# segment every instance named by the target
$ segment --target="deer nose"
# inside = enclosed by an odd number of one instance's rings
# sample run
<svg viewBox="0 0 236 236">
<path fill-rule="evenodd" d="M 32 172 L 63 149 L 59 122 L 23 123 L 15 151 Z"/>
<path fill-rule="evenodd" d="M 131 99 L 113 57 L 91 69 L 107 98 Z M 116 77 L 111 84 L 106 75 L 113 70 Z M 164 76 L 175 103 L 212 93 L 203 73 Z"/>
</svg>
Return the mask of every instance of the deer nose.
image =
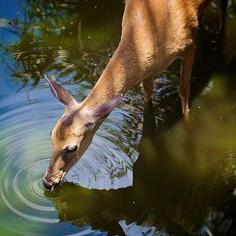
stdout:
<svg viewBox="0 0 236 236">
<path fill-rule="evenodd" d="M 59 185 L 56 183 L 51 182 L 53 181 L 48 180 L 46 174 L 43 179 L 43 183 L 46 189 L 53 190 L 54 189 L 56 185 Z"/>
<path fill-rule="evenodd" d="M 43 183 L 46 189 L 52 190 L 53 186 L 53 184 L 49 182 L 44 178 L 43 179 Z"/>
</svg>

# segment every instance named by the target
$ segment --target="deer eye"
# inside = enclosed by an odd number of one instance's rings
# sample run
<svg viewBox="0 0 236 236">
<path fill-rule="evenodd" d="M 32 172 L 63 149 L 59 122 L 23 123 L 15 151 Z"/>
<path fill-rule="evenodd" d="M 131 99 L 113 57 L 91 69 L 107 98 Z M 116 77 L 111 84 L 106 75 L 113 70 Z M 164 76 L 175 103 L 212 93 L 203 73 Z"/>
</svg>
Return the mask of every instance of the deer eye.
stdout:
<svg viewBox="0 0 236 236">
<path fill-rule="evenodd" d="M 77 151 L 78 147 L 77 145 L 70 145 L 66 147 L 65 150 L 67 153 L 73 153 Z"/>
</svg>

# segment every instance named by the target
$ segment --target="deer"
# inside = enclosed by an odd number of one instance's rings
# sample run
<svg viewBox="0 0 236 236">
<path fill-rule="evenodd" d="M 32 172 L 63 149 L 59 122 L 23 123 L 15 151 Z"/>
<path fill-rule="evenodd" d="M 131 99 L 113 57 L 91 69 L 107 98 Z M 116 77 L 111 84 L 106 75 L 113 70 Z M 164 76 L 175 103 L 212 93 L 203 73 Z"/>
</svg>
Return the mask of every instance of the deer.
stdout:
<svg viewBox="0 0 236 236">
<path fill-rule="evenodd" d="M 67 90 L 50 78 L 46 77 L 52 92 L 59 102 L 63 104 L 65 108 L 63 114 L 57 122 L 51 133 L 52 147 L 52 156 L 47 171 L 43 178 L 43 182 L 46 188 L 53 190 L 64 178 L 70 169 L 78 162 L 90 145 L 96 132 L 101 124 L 112 111 L 119 103 L 126 92 L 136 85 L 142 83 L 144 96 L 144 104 L 150 102 L 152 98 L 153 88 L 153 76 L 160 74 L 163 71 L 176 59 L 180 59 L 181 63 L 181 69 L 179 87 L 179 95 L 181 100 L 183 116 L 187 118 L 189 114 L 190 81 L 196 45 L 195 42 L 195 35 L 199 25 L 199 19 L 205 9 L 211 0 L 126 0 L 122 23 L 122 29 L 120 41 L 115 51 L 92 90 L 89 94 L 82 102 L 78 102 Z"/>
</svg>

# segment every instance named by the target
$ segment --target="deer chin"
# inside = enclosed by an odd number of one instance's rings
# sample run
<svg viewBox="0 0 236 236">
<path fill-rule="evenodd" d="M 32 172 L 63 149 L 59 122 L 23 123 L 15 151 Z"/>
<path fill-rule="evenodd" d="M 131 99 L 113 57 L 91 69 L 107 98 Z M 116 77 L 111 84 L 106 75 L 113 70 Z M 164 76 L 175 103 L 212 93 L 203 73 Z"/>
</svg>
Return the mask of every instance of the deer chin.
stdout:
<svg viewBox="0 0 236 236">
<path fill-rule="evenodd" d="M 44 186 L 48 189 L 52 191 L 53 191 L 55 187 L 59 185 L 62 181 L 67 173 L 67 172 L 63 170 L 59 170 L 58 172 L 54 174 L 49 174 L 47 171 L 45 175 L 44 174 L 43 182 Z"/>
</svg>

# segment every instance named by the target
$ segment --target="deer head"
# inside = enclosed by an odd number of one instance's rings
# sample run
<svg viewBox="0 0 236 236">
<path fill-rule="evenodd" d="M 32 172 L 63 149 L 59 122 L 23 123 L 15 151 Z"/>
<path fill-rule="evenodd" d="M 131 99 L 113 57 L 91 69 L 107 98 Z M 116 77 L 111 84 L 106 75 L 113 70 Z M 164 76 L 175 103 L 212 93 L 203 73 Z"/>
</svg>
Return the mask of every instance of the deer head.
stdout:
<svg viewBox="0 0 236 236">
<path fill-rule="evenodd" d="M 60 183 L 71 167 L 75 165 L 87 149 L 91 142 L 96 131 L 102 122 L 109 114 L 119 101 L 118 97 L 112 99 L 108 102 L 97 107 L 92 108 L 88 107 L 82 103 L 77 102 L 75 98 L 65 89 L 54 81 L 46 77 L 52 92 L 59 102 L 60 102 L 66 107 L 63 114 L 54 127 L 51 132 L 52 148 L 53 148 L 51 160 L 47 171 L 44 177 L 44 184 L 47 188 L 52 189 L 58 184 Z"/>
</svg>

